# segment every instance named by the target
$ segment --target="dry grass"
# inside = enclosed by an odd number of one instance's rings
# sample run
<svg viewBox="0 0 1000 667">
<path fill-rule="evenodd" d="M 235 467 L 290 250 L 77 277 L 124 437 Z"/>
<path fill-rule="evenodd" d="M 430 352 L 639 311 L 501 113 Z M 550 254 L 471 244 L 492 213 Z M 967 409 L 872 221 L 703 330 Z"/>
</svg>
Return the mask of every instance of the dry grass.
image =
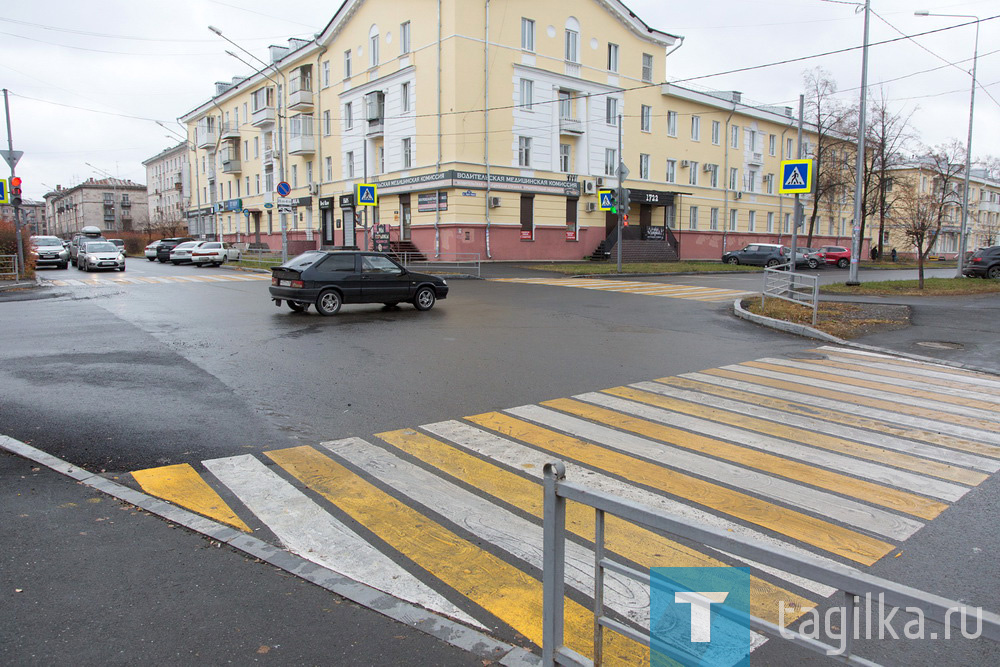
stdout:
<svg viewBox="0 0 1000 667">
<path fill-rule="evenodd" d="M 675 262 L 656 262 L 622 263 L 622 274 L 661 273 L 695 273 L 710 272 L 714 273 L 729 272 L 763 271 L 763 267 L 758 267 L 743 265 L 728 265 L 718 261 L 679 261 Z M 612 260 L 607 262 L 569 263 L 536 263 L 521 265 L 520 268 L 555 272 L 570 275 L 598 275 L 617 274 L 617 262 Z"/>
<path fill-rule="evenodd" d="M 971 278 L 925 278 L 923 289 L 918 288 L 918 280 L 910 280 L 867 282 L 857 286 L 848 286 L 844 284 L 825 285 L 820 288 L 821 293 L 861 295 L 924 296 L 976 295 L 1000 292 L 1000 281 Z"/>
<path fill-rule="evenodd" d="M 903 328 L 909 325 L 910 310 L 908 306 L 875 304 L 827 302 L 819 302 L 816 329 L 843 339 L 849 339 L 863 336 L 873 333 Z M 761 299 L 757 297 L 743 300 L 743 307 L 752 313 L 776 319 L 812 326 L 812 308 L 772 298 L 767 300 L 765 307 L 761 308 Z"/>
</svg>

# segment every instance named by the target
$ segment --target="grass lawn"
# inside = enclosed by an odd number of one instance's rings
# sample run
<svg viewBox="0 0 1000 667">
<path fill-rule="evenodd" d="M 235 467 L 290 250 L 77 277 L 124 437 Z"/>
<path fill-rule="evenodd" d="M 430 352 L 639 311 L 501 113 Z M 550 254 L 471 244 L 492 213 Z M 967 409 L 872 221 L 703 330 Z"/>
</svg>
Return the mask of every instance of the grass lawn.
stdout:
<svg viewBox="0 0 1000 667">
<path fill-rule="evenodd" d="M 622 274 L 652 273 L 726 272 L 739 271 L 761 271 L 763 267 L 754 267 L 743 265 L 729 265 L 716 261 L 681 261 L 677 262 L 662 262 L 622 263 Z M 521 265 L 520 268 L 556 272 L 568 275 L 594 275 L 617 274 L 617 262 L 604 262 L 571 263 L 542 263 Z"/>
<path fill-rule="evenodd" d="M 282 264 L 281 255 L 273 256 L 265 256 L 261 257 L 244 255 L 238 262 L 234 262 L 231 264 L 245 268 L 267 269 Z"/>
<path fill-rule="evenodd" d="M 818 306 L 816 329 L 843 339 L 849 339 L 877 332 L 903 328 L 909 325 L 910 310 L 908 306 L 885 304 L 861 304 L 826 302 L 820 302 Z M 743 307 L 755 314 L 808 326 L 812 326 L 812 308 L 773 298 L 769 299 L 762 309 L 760 297 L 744 299 Z"/>
<path fill-rule="evenodd" d="M 917 296 L 965 295 L 996 293 L 1000 293 L 1000 281 L 971 278 L 925 278 L 923 290 L 919 289 L 917 280 L 865 282 L 858 286 L 848 286 L 844 284 L 837 284 L 821 286 L 820 292 L 826 294 L 874 295 Z"/>
</svg>

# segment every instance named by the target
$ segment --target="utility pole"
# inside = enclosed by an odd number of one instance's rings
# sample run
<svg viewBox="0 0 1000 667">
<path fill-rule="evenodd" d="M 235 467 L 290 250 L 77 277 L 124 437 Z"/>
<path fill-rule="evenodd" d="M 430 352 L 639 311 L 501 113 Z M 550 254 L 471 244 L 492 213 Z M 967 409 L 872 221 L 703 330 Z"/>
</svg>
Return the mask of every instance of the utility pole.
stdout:
<svg viewBox="0 0 1000 667">
<path fill-rule="evenodd" d="M 617 273 L 622 273 L 622 256 L 623 234 L 623 217 L 624 203 L 623 199 L 624 163 L 622 149 L 623 138 L 622 137 L 622 114 L 618 114 L 618 149 L 617 154 L 619 163 L 616 170 L 618 179 L 616 200 L 617 204 Z"/>
<path fill-rule="evenodd" d="M 865 148 L 866 122 L 867 81 L 870 11 L 870 0 L 865 0 L 864 34 L 858 132 L 857 147 L 855 197 L 849 277 L 846 284 L 855 286 L 860 284 L 858 277 L 858 266 L 861 242 L 860 235 L 861 218 L 863 214 L 864 184 L 864 177 L 863 172 L 866 162 Z"/>
<path fill-rule="evenodd" d="M 794 197 L 793 221 L 790 244 L 791 248 L 790 271 L 794 272 L 796 260 L 798 227 L 803 223 L 804 215 L 803 208 L 800 199 L 800 194 L 796 193 Z M 803 154 L 803 144 L 802 139 L 804 112 L 804 95 L 800 94 L 799 99 L 799 112 L 797 132 L 797 158 L 802 160 Z"/>
<path fill-rule="evenodd" d="M 14 183 L 15 173 L 15 167 L 21 155 L 14 153 L 12 141 L 12 134 L 9 107 L 8 91 L 5 87 L 3 90 L 8 144 L 8 151 L 5 156 L 10 167 L 10 179 L 9 183 Z M 18 272 L 23 273 L 25 268 L 24 251 L 21 231 L 20 214 L 20 207 L 18 202 L 12 200 L 14 212 L 14 217 L 18 265 Z"/>
</svg>

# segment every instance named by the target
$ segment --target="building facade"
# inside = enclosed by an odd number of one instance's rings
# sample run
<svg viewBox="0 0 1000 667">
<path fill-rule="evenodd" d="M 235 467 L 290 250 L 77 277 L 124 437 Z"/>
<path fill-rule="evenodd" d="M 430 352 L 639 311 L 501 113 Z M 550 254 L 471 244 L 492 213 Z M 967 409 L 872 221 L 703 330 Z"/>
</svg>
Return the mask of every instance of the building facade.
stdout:
<svg viewBox="0 0 1000 667">
<path fill-rule="evenodd" d="M 147 215 L 150 228 L 170 228 L 187 229 L 187 214 L 191 192 L 188 150 L 185 141 L 167 149 L 143 162 L 146 170 L 148 210 Z"/>
<path fill-rule="evenodd" d="M 68 239 L 85 226 L 95 226 L 108 233 L 116 231 L 145 231 L 149 224 L 148 206 L 146 186 L 127 180 L 113 178 L 99 179 L 92 178 L 68 189 L 57 184 L 56 189 L 45 194 L 46 217 L 49 225 L 48 233 Z"/>
<path fill-rule="evenodd" d="M 43 235 L 48 234 L 47 230 L 46 217 L 45 202 L 25 199 L 23 199 L 19 207 L 20 213 L 20 221 L 29 235 Z M 10 204 L 0 204 L 0 219 L 14 221 L 14 207 Z"/>
<path fill-rule="evenodd" d="M 738 93 L 704 93 L 666 83 L 671 51 L 682 44 L 679 37 L 651 28 L 617 0 L 569 5 L 556 1 L 498 0 L 475 4 L 453 0 L 419 0 L 401 5 L 380 0 L 347 0 L 313 41 L 291 40 L 286 47 L 271 46 L 269 67 L 248 77 L 216 85 L 216 96 L 182 118 L 189 130 L 191 170 L 199 176 L 202 206 L 189 209 L 189 220 L 208 215 L 226 240 L 279 244 L 283 224 L 292 248 L 361 244 L 374 237 L 413 246 L 429 256 L 476 252 L 484 259 L 582 259 L 615 234 L 615 218 L 598 207 L 598 190 L 617 186 L 618 164 L 625 163 L 631 208 L 625 239 L 668 242 L 682 258 L 718 258 L 723 251 L 753 241 L 780 241 L 790 234 L 792 197 L 777 194 L 780 159 L 797 154 L 795 123 L 789 110 L 744 105 Z M 844 244 L 850 239 L 850 206 L 824 207 L 813 244 Z M 353 200 L 355 184 L 377 184 L 378 206 L 359 206 Z M 275 190 L 283 179 L 292 191 L 279 203 Z"/>
</svg>

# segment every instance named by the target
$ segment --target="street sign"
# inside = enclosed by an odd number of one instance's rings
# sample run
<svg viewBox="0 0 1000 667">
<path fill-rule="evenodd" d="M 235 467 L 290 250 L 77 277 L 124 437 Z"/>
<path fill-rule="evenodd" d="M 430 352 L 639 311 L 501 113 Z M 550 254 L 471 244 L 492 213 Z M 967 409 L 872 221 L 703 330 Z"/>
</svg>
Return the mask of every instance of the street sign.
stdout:
<svg viewBox="0 0 1000 667">
<path fill-rule="evenodd" d="M 627 167 L 623 161 L 621 161 L 618 168 L 618 177 L 620 181 L 624 181 L 630 173 L 630 171 Z"/>
<path fill-rule="evenodd" d="M 806 194 L 812 191 L 812 159 L 797 159 L 795 160 L 786 160 L 781 162 L 781 180 L 779 184 L 779 194 Z"/>
<path fill-rule="evenodd" d="M 356 197 L 357 206 L 377 206 L 377 186 L 373 184 L 358 184 L 355 191 Z"/>
<path fill-rule="evenodd" d="M 242 212 L 246 217 L 250 217 L 251 213 L 250 210 L 245 208 Z"/>
<path fill-rule="evenodd" d="M 283 181 L 278 183 L 276 190 L 278 195 L 282 197 L 287 197 L 290 193 L 291 189 L 290 185 L 286 182 Z"/>
<path fill-rule="evenodd" d="M 0 156 L 2 156 L 11 168 L 13 170 L 23 155 L 23 151 L 4 150 L 0 150 Z"/>
<path fill-rule="evenodd" d="M 277 199 L 276 203 L 278 212 L 281 213 L 293 213 L 293 200 L 289 198 L 282 197 Z"/>
<path fill-rule="evenodd" d="M 7 179 L 0 179 L 0 204 L 4 204 L 9 203 L 9 194 L 7 186 Z"/>
<path fill-rule="evenodd" d="M 614 202 L 612 190 L 599 190 L 599 210 L 606 211 L 611 211 L 614 207 Z"/>
</svg>

